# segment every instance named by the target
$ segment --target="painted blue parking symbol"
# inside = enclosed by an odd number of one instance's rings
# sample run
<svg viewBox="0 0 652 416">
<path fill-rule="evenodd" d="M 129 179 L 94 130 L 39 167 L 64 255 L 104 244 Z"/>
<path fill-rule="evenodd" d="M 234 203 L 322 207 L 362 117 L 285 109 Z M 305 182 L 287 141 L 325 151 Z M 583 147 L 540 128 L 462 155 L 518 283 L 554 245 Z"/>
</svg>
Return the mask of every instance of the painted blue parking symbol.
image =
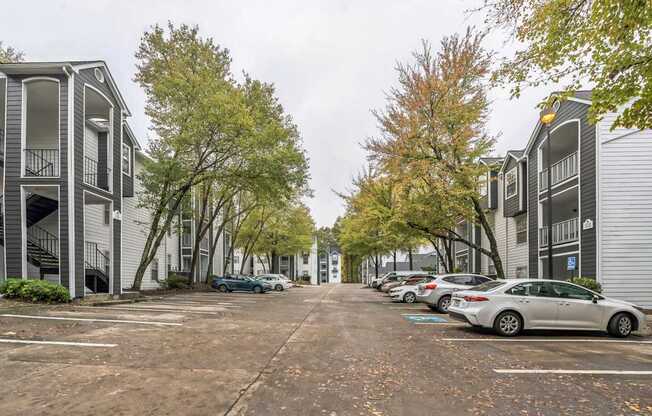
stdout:
<svg viewBox="0 0 652 416">
<path fill-rule="evenodd" d="M 432 323 L 444 323 L 448 322 L 446 319 L 438 316 L 418 315 L 405 315 L 404 318 L 411 322 L 416 323 L 421 323 L 425 322 Z"/>
</svg>

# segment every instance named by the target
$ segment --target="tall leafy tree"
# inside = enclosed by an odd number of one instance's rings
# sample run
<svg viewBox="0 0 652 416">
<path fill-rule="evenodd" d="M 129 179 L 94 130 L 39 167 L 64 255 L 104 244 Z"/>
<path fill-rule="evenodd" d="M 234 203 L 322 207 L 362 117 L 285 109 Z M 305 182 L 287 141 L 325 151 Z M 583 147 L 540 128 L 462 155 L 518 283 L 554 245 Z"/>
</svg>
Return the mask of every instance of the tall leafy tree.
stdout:
<svg viewBox="0 0 652 416">
<path fill-rule="evenodd" d="M 381 137 L 369 140 L 367 146 L 372 158 L 382 170 L 399 182 L 404 192 L 416 194 L 423 203 L 421 209 L 435 209 L 424 204 L 428 203 L 446 207 L 445 216 L 437 219 L 437 223 L 424 226 L 418 218 L 407 223 L 436 239 L 462 242 L 490 257 L 495 266 L 498 277 L 505 277 L 494 233 L 481 202 L 478 181 L 486 169 L 480 162 L 480 158 L 488 155 L 495 141 L 487 132 L 486 128 L 489 106 L 486 81 L 489 75 L 492 55 L 482 47 L 484 35 L 469 28 L 464 35 L 445 36 L 436 54 L 425 41 L 422 49 L 414 54 L 415 63 L 398 65 L 399 86 L 390 91 L 386 108 L 375 113 L 380 125 Z M 466 236 L 456 232 L 454 224 L 462 218 L 481 226 L 489 242 L 489 248 L 481 247 Z M 407 205 L 406 213 L 420 211 Z"/>
<path fill-rule="evenodd" d="M 157 25 L 144 34 L 136 54 L 138 61 L 135 79 L 144 89 L 147 97 L 146 112 L 151 120 L 154 137 L 149 146 L 150 161 L 146 162 L 144 171 L 140 176 L 144 190 L 139 199 L 139 204 L 151 211 L 151 224 L 132 288 L 139 289 L 145 272 L 183 203 L 192 193 L 193 189 L 214 177 L 216 172 L 234 158 L 238 157 L 241 144 L 253 124 L 247 115 L 242 96 L 236 87 L 230 73 L 230 56 L 228 51 L 215 44 L 212 39 L 200 37 L 198 28 L 185 25 L 177 27 L 170 23 L 167 30 Z"/>
<path fill-rule="evenodd" d="M 524 87 L 543 85 L 550 83 L 564 83 L 565 95 L 582 88 L 585 83 L 593 84 L 592 104 L 589 115 L 595 120 L 606 113 L 615 111 L 624 106 L 624 110 L 615 121 L 615 126 L 652 128 L 652 5 L 649 0 L 485 0 L 486 21 L 491 28 L 506 29 L 522 45 L 515 54 L 504 61 L 495 75 L 495 80 L 512 85 L 512 95 L 518 97 Z"/>
</svg>

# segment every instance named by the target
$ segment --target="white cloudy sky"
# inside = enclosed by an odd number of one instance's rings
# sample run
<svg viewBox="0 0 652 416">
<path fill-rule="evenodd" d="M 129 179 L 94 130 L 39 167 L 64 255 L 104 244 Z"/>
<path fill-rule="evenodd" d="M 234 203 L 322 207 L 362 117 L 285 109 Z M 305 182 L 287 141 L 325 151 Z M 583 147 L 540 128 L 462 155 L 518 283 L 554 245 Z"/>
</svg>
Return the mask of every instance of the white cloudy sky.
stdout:
<svg viewBox="0 0 652 416">
<path fill-rule="evenodd" d="M 148 121 L 143 113 L 144 94 L 132 81 L 135 62 L 133 55 L 142 33 L 151 25 L 169 20 L 199 25 L 203 35 L 210 36 L 232 52 L 234 74 L 245 70 L 255 77 L 275 84 L 282 103 L 299 125 L 311 163 L 311 184 L 316 196 L 308 202 L 318 225 L 330 225 L 343 211 L 342 204 L 331 190 L 345 190 L 356 172 L 364 165 L 364 153 L 358 144 L 377 131 L 369 109 L 383 107 L 384 93 L 395 81 L 395 62 L 409 60 L 411 51 L 419 47 L 421 39 L 427 39 L 435 44 L 446 34 L 464 31 L 468 24 L 482 24 L 482 16 L 464 12 L 477 5 L 479 1 L 445 0 L 320 0 L 231 1 L 167 0 L 23 0 L 3 4 L 0 40 L 26 52 L 28 60 L 102 59 L 107 62 L 133 113 L 131 122 L 142 143 L 148 139 Z M 490 127 L 493 133 L 503 133 L 495 151 L 502 154 L 508 149 L 524 147 L 537 116 L 534 104 L 550 90 L 526 91 L 519 101 L 510 101 L 505 91 L 493 91 L 493 110 Z M 487 47 L 509 54 L 511 46 L 504 44 L 501 36 L 496 35 L 487 40 Z"/>
</svg>

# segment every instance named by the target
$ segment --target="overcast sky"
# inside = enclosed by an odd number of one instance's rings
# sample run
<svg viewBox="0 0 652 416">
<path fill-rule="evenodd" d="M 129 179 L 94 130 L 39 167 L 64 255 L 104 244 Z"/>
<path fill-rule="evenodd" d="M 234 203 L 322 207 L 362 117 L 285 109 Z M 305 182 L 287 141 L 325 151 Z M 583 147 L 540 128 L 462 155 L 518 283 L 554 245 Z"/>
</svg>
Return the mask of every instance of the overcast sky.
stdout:
<svg viewBox="0 0 652 416">
<path fill-rule="evenodd" d="M 376 124 L 369 110 L 384 106 L 384 94 L 396 81 L 395 62 L 409 60 L 411 52 L 419 47 L 422 38 L 436 45 L 444 35 L 464 31 L 469 24 L 482 24 L 482 16 L 464 13 L 478 1 L 446 0 L 359 1 L 329 0 L 266 1 L 262 0 L 235 1 L 103 0 L 84 1 L 48 0 L 23 0 L 3 3 L 0 40 L 25 52 L 28 60 L 102 59 L 106 61 L 133 114 L 130 122 L 142 144 L 148 140 L 148 121 L 143 113 L 144 94 L 132 81 L 135 65 L 134 53 L 142 33 L 153 24 L 169 20 L 199 25 L 202 34 L 213 38 L 232 52 L 234 73 L 239 74 L 244 70 L 259 79 L 275 83 L 281 102 L 300 128 L 311 163 L 311 184 L 316 196 L 308 202 L 318 226 L 331 225 L 337 216 L 343 213 L 342 203 L 331 190 L 344 191 L 365 162 L 365 155 L 359 143 L 376 133 Z M 494 153 L 524 147 L 537 119 L 536 103 L 552 89 L 529 90 L 518 100 L 510 101 L 506 91 L 492 91 L 493 107 L 490 129 L 494 134 L 503 133 Z M 507 54 L 511 49 L 498 34 L 487 40 L 487 47 Z"/>
</svg>

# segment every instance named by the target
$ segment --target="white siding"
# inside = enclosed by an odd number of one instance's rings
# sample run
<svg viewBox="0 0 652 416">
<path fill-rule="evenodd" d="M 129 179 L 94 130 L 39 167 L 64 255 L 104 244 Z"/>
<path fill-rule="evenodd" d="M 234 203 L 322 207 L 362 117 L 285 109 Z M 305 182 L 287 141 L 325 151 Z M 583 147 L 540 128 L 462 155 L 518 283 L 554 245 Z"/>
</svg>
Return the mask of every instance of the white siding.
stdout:
<svg viewBox="0 0 652 416">
<path fill-rule="evenodd" d="M 517 244 L 516 235 L 516 217 L 514 217 L 505 219 L 507 224 L 506 231 L 506 255 L 508 259 L 508 263 L 506 266 L 506 278 L 524 278 L 528 277 L 527 271 L 528 263 L 528 244 L 526 243 Z M 519 277 L 517 274 L 517 268 L 524 268 L 524 270 Z"/>
<path fill-rule="evenodd" d="M 626 129 L 618 128 L 613 131 L 609 130 L 615 118 L 616 114 L 609 114 L 598 126 L 598 149 L 599 211 L 596 225 L 598 229 L 598 279 L 602 286 L 605 295 L 633 302 L 645 307 L 652 307 L 652 130 L 639 131 L 635 129 Z"/>
<path fill-rule="evenodd" d="M 110 252 L 110 226 L 104 223 L 104 215 L 105 205 L 101 204 L 88 204 L 84 206 L 84 237 L 86 242 L 96 243 L 98 247 L 103 253 Z"/>
<path fill-rule="evenodd" d="M 98 136 L 97 132 L 85 125 L 84 150 L 85 156 L 95 161 L 98 161 Z"/>
<path fill-rule="evenodd" d="M 122 243 L 122 276 L 121 280 L 123 289 L 131 288 L 141 258 L 150 222 L 149 210 L 138 206 L 138 197 L 142 189 L 140 182 L 136 176 L 134 180 L 134 197 L 123 198 Z M 175 269 L 178 261 L 178 253 L 177 234 L 173 232 L 171 236 L 164 238 L 157 252 L 158 266 L 158 281 L 164 280 L 167 275 L 167 255 L 171 254 L 172 268 Z M 154 289 L 159 287 L 159 283 L 152 279 L 150 266 L 146 271 L 141 285 L 141 289 Z M 135 171 L 137 175 L 142 168 L 142 163 L 136 158 Z"/>
</svg>

